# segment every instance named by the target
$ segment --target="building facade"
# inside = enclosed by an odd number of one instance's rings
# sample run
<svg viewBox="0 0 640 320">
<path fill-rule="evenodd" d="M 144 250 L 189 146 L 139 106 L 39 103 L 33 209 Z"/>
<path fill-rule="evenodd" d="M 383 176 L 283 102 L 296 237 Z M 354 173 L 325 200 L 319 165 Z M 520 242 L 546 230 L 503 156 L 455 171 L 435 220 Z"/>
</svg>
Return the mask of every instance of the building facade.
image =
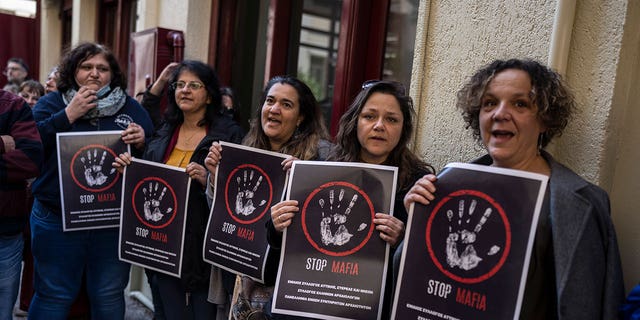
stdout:
<svg viewBox="0 0 640 320">
<path fill-rule="evenodd" d="M 217 69 L 223 84 L 234 86 L 241 99 L 243 118 L 248 119 L 255 112 L 262 88 L 267 79 L 278 74 L 295 74 L 309 82 L 327 109 L 328 125 L 336 133 L 336 122 L 366 79 L 400 80 L 409 86 L 418 115 L 414 150 L 438 169 L 453 161 L 468 161 L 483 153 L 466 130 L 455 106 L 455 93 L 474 70 L 497 58 L 532 58 L 548 64 L 564 75 L 578 101 L 579 111 L 564 133 L 549 149 L 556 158 L 590 181 L 604 188 L 610 195 L 613 218 L 621 251 L 627 290 L 640 281 L 640 213 L 640 171 L 635 166 L 640 160 L 640 78 L 640 1 L 560 0 L 473 1 L 425 0 L 406 1 L 384 0 L 209 0 L 39 0 L 40 28 L 40 78 L 57 62 L 64 47 L 83 41 L 107 42 L 124 62 L 128 61 L 130 33 L 159 27 L 183 31 L 185 40 L 184 58 L 206 61 Z"/>
</svg>

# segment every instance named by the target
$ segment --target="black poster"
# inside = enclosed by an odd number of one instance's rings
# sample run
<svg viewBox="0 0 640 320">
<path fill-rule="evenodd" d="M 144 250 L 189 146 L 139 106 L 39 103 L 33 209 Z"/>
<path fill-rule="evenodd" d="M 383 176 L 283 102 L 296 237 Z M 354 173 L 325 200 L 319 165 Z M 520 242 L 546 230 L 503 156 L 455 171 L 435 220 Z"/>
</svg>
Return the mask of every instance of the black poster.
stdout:
<svg viewBox="0 0 640 320">
<path fill-rule="evenodd" d="M 269 247 L 267 242 L 265 224 L 270 218 L 270 207 L 281 201 L 286 182 L 286 175 L 281 164 L 287 155 L 220 141 L 222 148 L 222 160 L 217 168 L 214 199 L 205 238 L 204 249 L 204 260 L 215 265 L 235 273 L 246 275 L 260 282 L 264 282 L 264 268 Z"/>
<path fill-rule="evenodd" d="M 129 152 L 129 146 L 122 141 L 120 131 L 100 131 L 96 132 L 81 132 L 57 133 L 58 172 L 60 185 L 63 225 L 63 231 L 117 227 L 119 225 L 122 181 L 121 176 L 112 166 L 115 157 L 124 152 Z"/>
<path fill-rule="evenodd" d="M 516 170 L 512 170 L 479 165 L 451 163 L 438 175 L 436 199 L 427 206 L 414 203 L 410 212 L 393 311 L 392 319 L 518 319 L 536 227 L 546 188 L 547 176 Z"/>
<path fill-rule="evenodd" d="M 136 159 L 134 158 L 131 164 L 125 168 L 122 195 L 122 203 L 123 213 L 120 226 L 119 254 L 120 260 L 178 277 L 181 275 L 185 225 L 189 191 L 191 180 L 184 169 L 159 163 Z"/>
<path fill-rule="evenodd" d="M 274 293 L 273 312 L 307 317 L 339 319 L 380 319 L 387 265 L 389 246 L 380 238 L 373 221 L 376 212 L 392 214 L 396 186 L 397 168 L 359 163 L 295 161 L 293 166 L 287 193 L 289 199 L 298 200 L 300 211 L 285 231 L 276 286 Z"/>
</svg>

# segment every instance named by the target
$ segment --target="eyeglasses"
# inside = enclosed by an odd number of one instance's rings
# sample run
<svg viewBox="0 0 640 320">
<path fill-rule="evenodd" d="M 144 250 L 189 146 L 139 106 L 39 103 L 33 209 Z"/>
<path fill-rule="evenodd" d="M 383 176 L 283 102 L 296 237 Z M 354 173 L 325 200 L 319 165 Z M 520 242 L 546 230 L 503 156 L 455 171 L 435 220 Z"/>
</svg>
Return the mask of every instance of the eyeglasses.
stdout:
<svg viewBox="0 0 640 320">
<path fill-rule="evenodd" d="M 11 72 L 18 71 L 22 71 L 23 69 L 19 67 L 8 67 L 4 69 L 3 73 L 4 75 L 8 75 L 10 71 Z"/>
<path fill-rule="evenodd" d="M 396 81 L 380 80 L 366 80 L 362 85 L 362 89 L 365 90 L 370 88 L 379 84 L 385 85 L 393 88 L 398 94 L 402 95 L 406 95 L 406 90 L 405 86 L 401 83 Z"/>
<path fill-rule="evenodd" d="M 189 89 L 195 91 L 205 87 L 203 83 L 195 81 L 186 82 L 182 81 L 177 81 L 172 85 L 174 89 L 181 90 L 185 88 L 185 85 Z"/>
</svg>

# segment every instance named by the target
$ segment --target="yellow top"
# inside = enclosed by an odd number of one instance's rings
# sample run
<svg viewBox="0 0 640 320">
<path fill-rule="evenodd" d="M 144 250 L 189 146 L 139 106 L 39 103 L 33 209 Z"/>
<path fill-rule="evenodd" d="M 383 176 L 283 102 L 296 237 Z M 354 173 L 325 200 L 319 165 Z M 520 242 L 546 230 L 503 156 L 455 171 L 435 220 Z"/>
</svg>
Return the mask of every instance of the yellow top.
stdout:
<svg viewBox="0 0 640 320">
<path fill-rule="evenodd" d="M 176 148 L 174 148 L 170 154 L 170 155 L 166 163 L 168 165 L 176 166 L 177 167 L 186 168 L 186 167 L 190 160 L 192 156 L 194 151 L 187 151 Z"/>
</svg>

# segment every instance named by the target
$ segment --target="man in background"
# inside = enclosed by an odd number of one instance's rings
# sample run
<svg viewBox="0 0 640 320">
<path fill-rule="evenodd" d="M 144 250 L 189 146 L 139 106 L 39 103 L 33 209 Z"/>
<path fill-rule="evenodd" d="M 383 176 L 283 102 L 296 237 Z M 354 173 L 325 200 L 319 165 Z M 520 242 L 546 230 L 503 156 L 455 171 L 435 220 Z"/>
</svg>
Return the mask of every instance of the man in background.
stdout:
<svg viewBox="0 0 640 320">
<path fill-rule="evenodd" d="M 5 85 L 4 90 L 12 92 L 16 94 L 19 92 L 19 87 L 24 80 L 28 79 L 28 75 L 29 71 L 28 66 L 23 59 L 14 57 L 7 60 L 7 65 L 3 73 L 7 78 L 8 83 Z"/>
<path fill-rule="evenodd" d="M 43 148 L 39 133 L 30 108 L 22 98 L 0 89 L 0 319 L 12 319 L 13 308 L 18 294 L 24 241 L 22 233 L 30 212 L 30 208 L 27 203 L 27 180 L 38 175 L 43 157 Z"/>
</svg>

